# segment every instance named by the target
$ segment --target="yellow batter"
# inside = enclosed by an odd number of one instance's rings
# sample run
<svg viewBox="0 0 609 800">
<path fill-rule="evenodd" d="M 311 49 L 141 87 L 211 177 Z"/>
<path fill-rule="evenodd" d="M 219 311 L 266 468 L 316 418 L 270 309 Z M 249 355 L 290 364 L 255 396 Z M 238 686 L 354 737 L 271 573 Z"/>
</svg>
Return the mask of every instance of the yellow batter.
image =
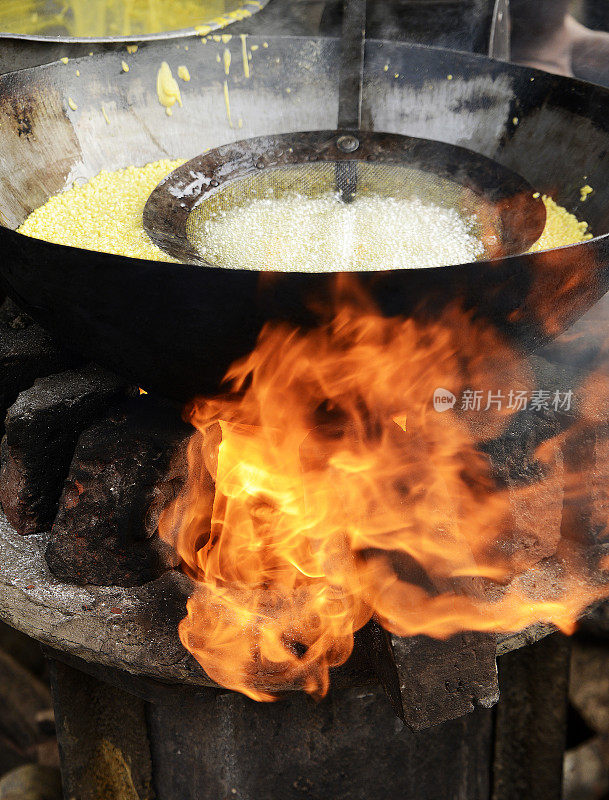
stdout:
<svg viewBox="0 0 609 800">
<path fill-rule="evenodd" d="M 181 93 L 178 85 L 167 62 L 162 62 L 157 75 L 157 94 L 159 101 L 165 108 L 168 115 L 171 116 L 173 106 L 177 103 L 182 107 L 182 102 Z"/>
<path fill-rule="evenodd" d="M 154 260 L 173 260 L 152 244 L 142 226 L 143 209 L 150 194 L 162 179 L 184 162 L 180 160 L 163 160 L 140 167 L 132 167 L 112 172 L 103 171 L 84 185 L 77 185 L 49 199 L 46 204 L 32 212 L 19 229 L 22 234 L 61 244 L 122 255 Z M 585 222 L 581 222 L 573 215 L 544 195 L 547 212 L 547 222 L 542 238 L 531 248 L 534 252 L 580 242 L 592 237 Z"/>
<path fill-rule="evenodd" d="M 260 4 L 247 0 L 173 0 L 0 0 L 0 31 L 16 34 L 36 34 L 40 35 L 58 33 L 79 38 L 98 36 L 110 36 L 127 37 L 200 26 L 203 33 L 250 15 Z"/>
</svg>

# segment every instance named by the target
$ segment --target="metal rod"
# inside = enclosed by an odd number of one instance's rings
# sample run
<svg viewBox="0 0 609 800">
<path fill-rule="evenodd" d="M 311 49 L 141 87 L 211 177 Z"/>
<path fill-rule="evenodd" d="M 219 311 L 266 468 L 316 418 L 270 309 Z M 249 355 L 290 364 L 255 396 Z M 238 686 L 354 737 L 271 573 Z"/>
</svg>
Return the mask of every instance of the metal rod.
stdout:
<svg viewBox="0 0 609 800">
<path fill-rule="evenodd" d="M 342 48 L 340 67 L 339 98 L 338 129 L 357 130 L 361 127 L 361 116 L 366 20 L 366 0 L 344 0 L 341 44 Z"/>
<path fill-rule="evenodd" d="M 510 14 L 510 9 L 509 0 L 496 0 L 492 18 L 491 29 L 488 52 L 489 57 L 503 61 L 510 61 L 510 28 L 509 24 Z"/>
</svg>

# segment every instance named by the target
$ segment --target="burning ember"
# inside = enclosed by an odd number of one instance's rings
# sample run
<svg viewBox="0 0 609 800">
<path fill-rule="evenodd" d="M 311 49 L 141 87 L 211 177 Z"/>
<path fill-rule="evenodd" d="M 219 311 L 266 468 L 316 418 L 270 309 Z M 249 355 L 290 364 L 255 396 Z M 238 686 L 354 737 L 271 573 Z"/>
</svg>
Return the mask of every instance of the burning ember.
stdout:
<svg viewBox="0 0 609 800">
<path fill-rule="evenodd" d="M 496 332 L 455 307 L 435 323 L 383 317 L 351 282 L 339 277 L 335 300 L 322 325 L 308 332 L 277 324 L 266 325 L 253 352 L 228 371 L 226 395 L 193 401 L 185 413 L 197 430 L 190 443 L 188 481 L 181 495 L 161 520 L 161 534 L 175 546 L 195 587 L 179 630 L 182 642 L 214 681 L 258 700 L 273 700 L 277 691 L 298 687 L 320 697 L 329 690 L 329 669 L 345 663 L 353 649 L 354 633 L 373 617 L 400 637 L 421 634 L 442 638 L 463 630 L 512 631 L 543 620 L 571 632 L 579 612 L 604 592 L 567 536 L 549 545 L 545 554 L 537 548 L 513 547 L 510 508 L 515 492 L 524 502 L 537 485 L 508 490 L 495 479 L 481 445 L 504 431 L 515 412 L 490 404 L 476 415 L 476 427 L 457 404 L 440 413 L 433 406 L 434 393 L 457 397 L 473 386 L 484 395 L 529 389 L 533 375 Z M 548 442 L 536 454 L 544 479 L 552 480 Z M 554 560 L 542 579 L 532 580 L 529 571 L 550 554 Z M 567 478 L 568 491 L 576 492 L 577 475 Z"/>
</svg>

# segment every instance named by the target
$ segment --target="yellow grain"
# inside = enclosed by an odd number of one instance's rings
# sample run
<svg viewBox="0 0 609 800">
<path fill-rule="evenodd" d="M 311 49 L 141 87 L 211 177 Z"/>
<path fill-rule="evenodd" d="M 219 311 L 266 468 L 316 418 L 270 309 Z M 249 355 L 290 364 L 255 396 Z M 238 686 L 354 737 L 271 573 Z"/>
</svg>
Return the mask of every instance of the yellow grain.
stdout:
<svg viewBox="0 0 609 800">
<path fill-rule="evenodd" d="M 546 207 L 547 215 L 546 225 L 542 235 L 536 244 L 532 247 L 530 252 L 538 252 L 563 246 L 578 243 L 592 238 L 592 234 L 588 230 L 588 223 L 580 221 L 563 207 L 559 206 L 552 198 L 544 195 L 543 200 Z"/>
<path fill-rule="evenodd" d="M 142 225 L 142 215 L 147 198 L 160 181 L 184 161 L 161 160 L 142 167 L 131 166 L 117 171 L 103 171 L 83 185 L 76 185 L 64 192 L 49 199 L 46 204 L 33 212 L 18 230 L 25 235 L 57 243 L 92 250 L 149 259 L 172 260 L 152 244 Z"/>
<path fill-rule="evenodd" d="M 173 261 L 150 241 L 142 226 L 143 209 L 151 192 L 162 179 L 184 162 L 180 160 L 162 160 L 139 167 L 132 166 L 115 172 L 104 171 L 83 185 L 75 186 L 53 197 L 31 214 L 19 229 L 19 233 L 64 245 L 146 259 Z M 535 252 L 581 242 L 591 238 L 587 223 L 580 220 L 545 194 L 543 199 L 547 212 L 547 222 L 541 238 L 530 250 Z M 109 124 L 109 119 L 103 106 L 101 111 Z"/>
</svg>

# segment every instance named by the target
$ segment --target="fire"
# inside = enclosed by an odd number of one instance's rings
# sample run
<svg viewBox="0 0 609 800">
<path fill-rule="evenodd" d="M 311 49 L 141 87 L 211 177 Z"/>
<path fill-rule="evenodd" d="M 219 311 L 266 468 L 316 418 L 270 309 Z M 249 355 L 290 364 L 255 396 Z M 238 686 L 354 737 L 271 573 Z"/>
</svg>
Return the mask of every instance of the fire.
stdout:
<svg viewBox="0 0 609 800">
<path fill-rule="evenodd" d="M 509 491 L 496 480 L 480 444 L 501 434 L 514 413 L 485 403 L 489 393 L 531 386 L 532 374 L 496 332 L 455 306 L 435 322 L 383 317 L 357 288 L 341 277 L 332 307 L 319 327 L 305 332 L 279 323 L 266 325 L 253 352 L 228 370 L 225 395 L 192 401 L 185 413 L 196 429 L 188 450 L 188 479 L 180 498 L 162 515 L 160 531 L 176 548 L 195 587 L 179 630 L 182 642 L 214 681 L 258 700 L 273 700 L 281 690 L 301 688 L 319 697 L 329 690 L 329 670 L 346 662 L 352 650 L 354 633 L 373 617 L 397 636 L 424 634 L 441 638 L 463 630 L 511 631 L 544 620 L 570 631 L 580 610 L 602 593 L 569 547 L 554 541 L 537 548 L 508 546 L 513 533 L 509 499 L 519 492 L 525 504 L 532 487 Z M 486 398 L 473 422 L 457 403 L 440 412 L 432 404 L 438 387 L 457 398 L 472 386 Z M 532 581 L 530 571 L 543 557 L 561 577 L 553 580 L 550 568 Z M 547 445 L 537 455 L 549 481 L 552 467 Z"/>
</svg>

